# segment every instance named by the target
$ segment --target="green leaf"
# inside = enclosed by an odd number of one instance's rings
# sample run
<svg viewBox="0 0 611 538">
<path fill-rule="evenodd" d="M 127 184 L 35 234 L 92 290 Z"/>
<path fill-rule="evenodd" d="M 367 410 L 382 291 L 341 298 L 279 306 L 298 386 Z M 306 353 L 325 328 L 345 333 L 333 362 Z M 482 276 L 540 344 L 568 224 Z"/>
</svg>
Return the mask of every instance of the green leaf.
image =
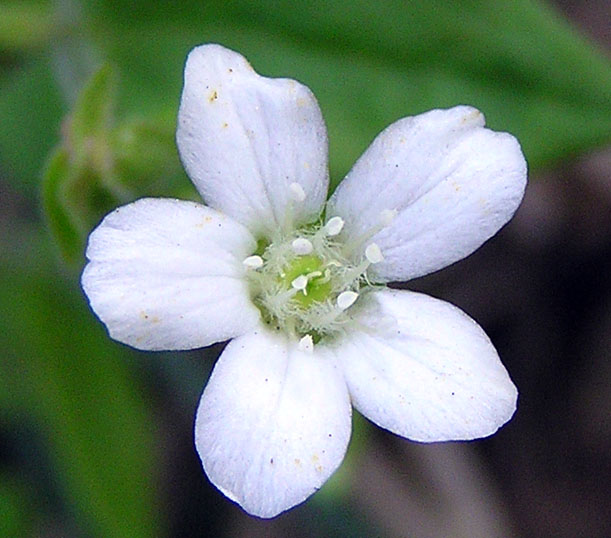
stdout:
<svg viewBox="0 0 611 538">
<path fill-rule="evenodd" d="M 51 7 L 48 3 L 32 2 L 22 0 L 18 2 L 7 2 L 0 5 L 0 50 L 21 51 L 40 47 L 48 42 L 57 30 Z"/>
<path fill-rule="evenodd" d="M 81 527 L 91 536 L 147 537 L 160 535 L 156 502 L 153 417 L 129 367 L 125 349 L 111 342 L 101 327 L 93 323 L 76 281 L 68 279 L 54 268 L 50 250 L 41 233 L 25 234 L 21 232 L 12 237 L 13 245 L 3 245 L 9 254 L 0 260 L 3 284 L 0 290 L 0 309 L 11 314 L 3 318 L 0 345 L 5 352 L 3 373 L 9 375 L 9 386 L 22 388 L 28 396 L 19 401 L 47 438 L 52 463 L 67 504 L 73 508 Z M 47 455 L 34 455 L 44 460 Z"/>
<path fill-rule="evenodd" d="M 46 57 L 42 55 L 20 68 L 12 71 L 0 78 L 0 154 L 0 166 L 17 191 L 27 194 L 31 197 L 35 196 L 40 185 L 41 171 L 50 151 L 57 143 L 63 111 L 63 105 L 57 84 L 52 74 Z"/>
<path fill-rule="evenodd" d="M 611 89 L 611 68 L 607 59 L 578 34 L 551 8 L 530 0 L 518 0 L 504 5 L 492 0 L 407 2 L 396 0 L 377 4 L 364 0 L 329 2 L 321 0 L 298 4 L 288 0 L 271 0 L 263 6 L 246 0 L 227 2 L 213 0 L 202 6 L 200 2 L 186 2 L 178 8 L 166 3 L 144 8 L 143 2 L 128 12 L 114 10 L 114 3 L 100 2 L 90 5 L 89 15 L 105 22 L 94 29 L 97 42 L 117 64 L 128 72 L 124 107 L 134 109 L 177 107 L 183 62 L 188 49 L 202 42 L 219 42 L 246 55 L 258 71 L 271 75 L 297 78 L 312 88 L 320 101 L 330 130 L 332 171 L 341 177 L 381 128 L 401 117 L 434 108 L 470 103 L 481 109 L 494 129 L 510 131 L 521 140 L 532 170 L 608 142 L 611 137 L 610 101 Z M 155 73 L 155 82 L 161 95 L 151 95 L 151 73 Z"/>
<path fill-rule="evenodd" d="M 8 474 L 3 472 L 0 476 L 0 507 L 2 507 L 2 513 L 0 517 L 0 536 L 6 537 L 17 536 L 30 536 L 32 532 L 32 525 L 30 507 L 26 493 L 23 486 L 14 477 L 6 475 Z"/>
</svg>

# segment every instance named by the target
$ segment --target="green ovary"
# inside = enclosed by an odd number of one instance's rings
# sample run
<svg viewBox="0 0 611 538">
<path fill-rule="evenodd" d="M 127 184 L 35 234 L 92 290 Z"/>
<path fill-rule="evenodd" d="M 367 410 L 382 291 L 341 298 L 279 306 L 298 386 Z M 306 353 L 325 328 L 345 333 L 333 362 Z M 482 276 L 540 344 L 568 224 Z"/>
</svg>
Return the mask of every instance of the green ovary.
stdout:
<svg viewBox="0 0 611 538">
<path fill-rule="evenodd" d="M 291 283 L 298 277 L 312 275 L 308 279 L 308 283 L 304 291 L 299 290 L 293 298 L 296 304 L 303 308 L 307 308 L 316 302 L 322 302 L 329 298 L 332 290 L 332 286 L 330 280 L 324 276 L 323 262 L 317 255 L 304 255 L 296 258 L 290 262 L 281 279 L 287 289 L 291 289 Z M 320 276 L 315 274 L 320 272 Z"/>
</svg>

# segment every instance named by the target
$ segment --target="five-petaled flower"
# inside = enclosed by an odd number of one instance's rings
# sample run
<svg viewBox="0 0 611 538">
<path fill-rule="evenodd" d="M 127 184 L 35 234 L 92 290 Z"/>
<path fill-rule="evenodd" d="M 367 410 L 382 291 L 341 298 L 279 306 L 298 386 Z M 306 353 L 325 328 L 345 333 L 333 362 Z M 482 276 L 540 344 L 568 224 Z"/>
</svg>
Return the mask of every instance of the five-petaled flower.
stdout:
<svg viewBox="0 0 611 538">
<path fill-rule="evenodd" d="M 388 282 L 408 280 L 437 270 L 467 256 L 498 231 L 512 217 L 524 194 L 527 166 L 515 137 L 485 129 L 483 114 L 465 105 L 397 120 L 375 139 L 328 201 L 327 134 L 318 104 L 309 89 L 293 80 L 259 77 L 243 57 L 216 44 L 194 48 L 187 59 L 176 141 L 184 166 L 207 205 L 171 199 L 142 199 L 111 212 L 90 235 L 82 283 L 93 310 L 105 324 L 112 338 L 142 350 L 185 350 L 233 339 L 222 352 L 201 398 L 195 425 L 195 444 L 210 481 L 251 514 L 269 518 L 305 500 L 326 481 L 343 459 L 351 433 L 351 404 L 374 423 L 408 439 L 424 442 L 474 439 L 492 434 L 514 414 L 517 392 L 488 337 L 474 321 L 456 307 L 422 294 L 385 287 Z"/>
</svg>

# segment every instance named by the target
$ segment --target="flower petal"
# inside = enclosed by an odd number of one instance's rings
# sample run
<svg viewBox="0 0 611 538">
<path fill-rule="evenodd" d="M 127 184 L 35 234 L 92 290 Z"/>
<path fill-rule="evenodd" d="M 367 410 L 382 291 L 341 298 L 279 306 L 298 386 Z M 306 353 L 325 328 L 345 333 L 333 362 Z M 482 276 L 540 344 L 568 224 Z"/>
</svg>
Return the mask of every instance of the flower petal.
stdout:
<svg viewBox="0 0 611 538">
<path fill-rule="evenodd" d="M 352 330 L 341 342 L 334 352 L 343 367 L 354 406 L 363 414 L 378 425 L 404 437 L 423 442 L 473 439 L 490 435 L 511 418 L 516 408 L 517 392 L 489 339 L 478 325 L 462 311 L 450 304 L 418 293 L 395 290 L 371 292 L 371 309 L 359 321 L 369 329 L 365 331 Z"/>
<path fill-rule="evenodd" d="M 297 344 L 282 336 L 266 332 L 245 335 L 230 342 L 221 356 L 204 391 L 197 414 L 195 430 L 195 443 L 206 473 L 211 481 L 227 496 L 242 506 L 248 513 L 261 517 L 272 517 L 304 500 L 318 489 L 336 469 L 343 459 L 350 436 L 351 422 L 351 407 L 345 382 L 335 362 L 317 357 L 316 352 L 300 350 Z"/>
<path fill-rule="evenodd" d="M 380 247 L 385 260 L 371 267 L 370 277 L 378 281 L 403 281 L 435 271 L 467 256 L 498 231 L 514 214 L 523 196 L 526 182 L 526 164 L 517 140 L 507 133 L 497 133 L 485 128 L 484 116 L 473 107 L 460 106 L 447 110 L 435 110 L 413 117 L 405 118 L 391 125 L 378 136 L 339 186 L 329 203 L 328 216 L 340 215 L 346 222 L 345 233 L 353 240 L 366 235 L 396 210 L 396 217 L 370 240 Z"/>
<path fill-rule="evenodd" d="M 326 127 L 316 100 L 308 88 L 293 80 L 265 78 L 258 75 L 241 55 L 218 45 L 205 45 L 195 48 L 189 55 L 185 70 L 185 79 L 178 119 L 177 142 L 184 166 L 206 203 L 244 224 L 257 236 L 262 234 L 268 237 L 276 230 L 314 221 L 319 214 L 326 197 L 328 185 Z M 299 185 L 296 201 L 293 183 Z"/>
<path fill-rule="evenodd" d="M 256 249 L 256 243 L 246 228 L 220 213 L 196 203 L 169 199 L 142 199 L 118 209 L 108 215 L 90 236 L 86 254 L 90 261 L 83 272 L 82 285 L 93 310 L 105 324 L 112 338 L 142 350 L 176 350 L 203 347 L 247 332 L 259 323 L 259 311 L 250 301 L 242 261 Z"/>
</svg>

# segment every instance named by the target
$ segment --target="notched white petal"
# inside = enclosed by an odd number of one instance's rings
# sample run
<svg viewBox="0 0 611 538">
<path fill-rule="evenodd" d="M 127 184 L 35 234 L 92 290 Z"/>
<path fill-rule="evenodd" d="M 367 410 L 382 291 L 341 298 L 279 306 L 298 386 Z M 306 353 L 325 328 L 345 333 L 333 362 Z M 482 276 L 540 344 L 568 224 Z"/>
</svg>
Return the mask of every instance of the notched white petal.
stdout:
<svg viewBox="0 0 611 538">
<path fill-rule="evenodd" d="M 82 274 L 82 286 L 94 311 L 107 327 L 111 337 L 136 348 L 147 350 L 174 350 L 198 348 L 245 333 L 259 324 L 259 313 L 250 300 L 242 261 L 256 246 L 255 240 L 243 226 L 215 211 L 197 203 L 166 199 L 143 199 L 119 208 L 107 216 L 90 236 L 86 254 L 89 261 Z"/>
<path fill-rule="evenodd" d="M 351 409 L 345 382 L 332 357 L 318 357 L 317 348 L 311 349 L 311 338 L 304 337 L 301 343 L 291 342 L 280 336 L 265 332 L 238 338 L 229 343 L 216 365 L 203 394 L 197 414 L 195 430 L 195 441 L 204 469 L 212 483 L 249 513 L 260 517 L 269 518 L 300 503 L 317 490 L 337 468 L 344 456 L 350 435 Z"/>
<path fill-rule="evenodd" d="M 380 133 L 336 190 L 329 203 L 328 212 L 345 218 L 347 241 L 357 241 L 362 237 L 372 238 L 384 252 L 384 261 L 371 268 L 369 275 L 372 280 L 385 282 L 408 280 L 442 268 L 468 255 L 498 231 L 513 215 L 522 199 L 526 183 L 526 163 L 517 140 L 507 133 L 498 133 L 485 128 L 483 115 L 473 107 L 459 106 L 446 110 L 434 110 L 420 115 L 399 120 Z M 389 208 L 396 209 L 396 216 L 390 220 L 387 212 Z M 380 229 L 374 228 L 381 220 L 383 225 Z"/>
<path fill-rule="evenodd" d="M 178 118 L 177 142 L 181 158 L 187 172 L 207 204 L 247 226 L 257 236 L 270 236 L 279 229 L 315 221 L 326 198 L 328 185 L 326 128 L 317 102 L 308 88 L 293 80 L 267 78 L 258 75 L 241 55 L 218 45 L 203 45 L 192 50 L 187 59 L 184 84 Z"/>
<path fill-rule="evenodd" d="M 516 409 L 517 391 L 490 341 L 478 324 L 453 305 L 421 294 L 396 290 L 386 290 L 368 293 L 369 308 L 362 309 L 359 321 L 368 331 L 351 330 L 333 351 L 343 367 L 353 403 L 358 410 L 381 427 L 413 440 L 425 442 L 473 439 L 490 435 L 509 420 Z"/>
</svg>

